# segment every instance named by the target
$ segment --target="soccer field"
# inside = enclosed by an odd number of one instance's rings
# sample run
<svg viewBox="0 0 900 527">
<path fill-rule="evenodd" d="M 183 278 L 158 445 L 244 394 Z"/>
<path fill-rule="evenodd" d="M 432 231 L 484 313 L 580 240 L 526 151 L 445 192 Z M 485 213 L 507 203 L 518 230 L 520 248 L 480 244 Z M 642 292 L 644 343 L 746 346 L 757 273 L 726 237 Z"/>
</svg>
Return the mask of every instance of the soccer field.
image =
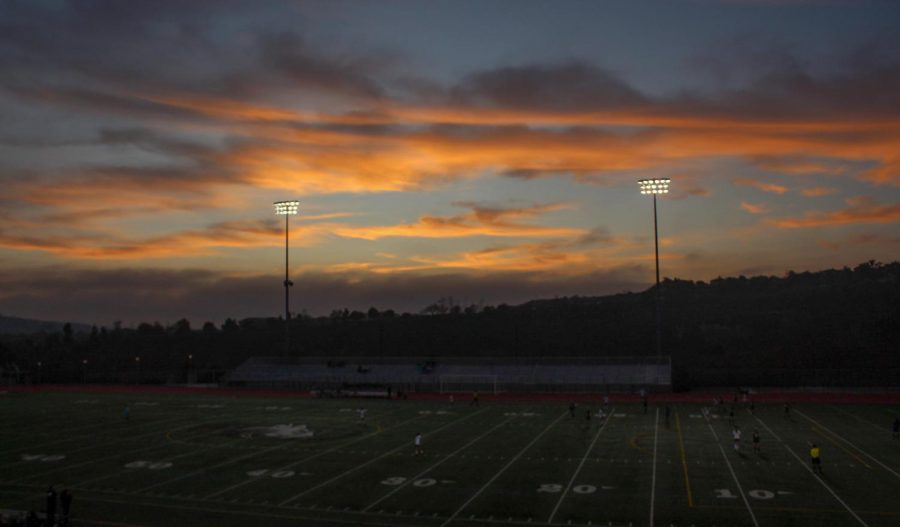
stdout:
<svg viewBox="0 0 900 527">
<path fill-rule="evenodd" d="M 781 405 L 756 404 L 755 413 L 739 405 L 734 418 L 743 432 L 740 451 L 734 450 L 727 406 L 712 408 L 706 416 L 700 404 L 669 404 L 669 419 L 661 402 L 648 407 L 611 400 L 609 418 L 584 418 L 588 407 L 594 415 L 601 405 L 580 402 L 572 419 L 567 403 L 483 402 L 477 407 L 463 401 L 374 401 L 184 395 L 40 392 L 0 394 L 0 509 L 43 511 L 46 487 L 67 488 L 74 494 L 72 525 L 139 526 L 357 525 L 442 526 L 553 525 L 718 527 L 731 526 L 900 526 L 900 441 L 892 438 L 890 423 L 899 415 L 897 406 L 796 404 L 787 417 Z M 823 475 L 810 471 L 808 442 L 822 447 Z M 425 453 L 414 456 L 413 438 L 421 431 Z M 750 439 L 755 428 L 761 436 L 761 453 L 755 453 Z M 363 421 L 356 411 L 359 406 L 368 409 Z"/>
</svg>

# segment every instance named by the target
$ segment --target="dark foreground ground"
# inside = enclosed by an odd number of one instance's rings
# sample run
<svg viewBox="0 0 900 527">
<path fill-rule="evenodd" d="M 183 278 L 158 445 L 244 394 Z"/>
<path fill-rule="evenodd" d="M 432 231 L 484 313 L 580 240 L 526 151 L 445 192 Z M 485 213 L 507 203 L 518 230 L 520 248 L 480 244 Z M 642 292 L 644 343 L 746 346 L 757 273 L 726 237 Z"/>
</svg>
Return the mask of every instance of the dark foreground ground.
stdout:
<svg viewBox="0 0 900 527">
<path fill-rule="evenodd" d="M 851 397 L 791 403 L 789 414 L 775 396 L 735 405 L 734 422 L 743 431 L 739 451 L 732 444 L 731 404 L 656 398 L 645 408 L 632 397 L 613 397 L 602 418 L 600 397 L 580 397 L 573 419 L 566 397 L 550 401 L 483 400 L 475 407 L 468 396 L 402 401 L 318 400 L 306 398 L 184 393 L 111 393 L 62 390 L 2 393 L 0 400 L 0 510 L 44 512 L 47 486 L 74 493 L 71 526 L 285 526 L 314 525 L 411 526 L 582 525 L 710 527 L 715 526 L 900 526 L 900 440 L 892 438 L 891 424 L 900 414 L 898 404 L 846 403 Z M 810 442 L 822 448 L 823 475 L 811 472 L 808 455 Z M 422 433 L 424 454 L 414 455 L 415 434 Z M 754 429 L 761 435 L 760 452 L 753 451 L 751 438 Z M 363 420 L 356 409 L 367 409 Z"/>
</svg>

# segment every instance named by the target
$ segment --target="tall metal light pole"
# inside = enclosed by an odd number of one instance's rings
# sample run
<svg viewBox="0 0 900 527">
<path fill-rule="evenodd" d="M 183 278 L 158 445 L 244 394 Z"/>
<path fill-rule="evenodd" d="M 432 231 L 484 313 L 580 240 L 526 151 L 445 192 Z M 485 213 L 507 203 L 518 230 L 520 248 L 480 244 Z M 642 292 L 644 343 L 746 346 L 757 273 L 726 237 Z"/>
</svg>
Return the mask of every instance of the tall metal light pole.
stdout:
<svg viewBox="0 0 900 527">
<path fill-rule="evenodd" d="M 289 288 L 294 284 L 289 279 L 289 216 L 298 214 L 299 208 L 299 201 L 292 200 L 286 201 L 274 202 L 275 214 L 285 216 L 285 278 L 283 283 L 285 290 L 285 337 L 286 341 L 285 348 L 285 355 L 290 356 L 290 317 Z"/>
<path fill-rule="evenodd" d="M 661 344 L 661 326 L 659 272 L 658 222 L 657 217 L 657 194 L 667 194 L 670 183 L 670 178 L 659 178 L 657 179 L 643 179 L 638 181 L 641 194 L 650 194 L 653 198 L 653 207 L 654 229 L 656 279 L 655 295 L 656 305 L 656 353 L 658 357 L 662 357 Z"/>
</svg>

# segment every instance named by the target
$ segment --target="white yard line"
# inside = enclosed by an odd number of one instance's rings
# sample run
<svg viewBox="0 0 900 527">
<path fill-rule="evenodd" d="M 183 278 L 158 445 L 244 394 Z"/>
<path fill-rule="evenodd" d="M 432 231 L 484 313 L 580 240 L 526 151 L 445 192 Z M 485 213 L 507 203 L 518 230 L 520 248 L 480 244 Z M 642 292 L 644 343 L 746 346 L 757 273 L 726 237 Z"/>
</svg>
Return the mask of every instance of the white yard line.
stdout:
<svg viewBox="0 0 900 527">
<path fill-rule="evenodd" d="M 445 526 L 451 522 L 473 501 L 498 478 L 513 464 L 541 437 L 560 421 L 564 417 L 568 414 L 568 411 L 562 413 L 559 417 L 552 422 L 528 444 L 521 450 L 483 486 L 455 511 L 446 521 L 441 524 L 441 527 Z"/>
<path fill-rule="evenodd" d="M 286 448 L 291 444 L 286 443 L 280 445 L 254 452 L 235 458 L 231 458 L 223 462 L 187 473 L 179 476 L 138 489 L 134 492 L 139 493 L 144 493 L 152 489 L 185 479 L 193 476 L 202 474 L 212 470 L 254 457 L 260 455 Z"/>
<path fill-rule="evenodd" d="M 218 445 L 207 445 L 199 447 L 179 455 L 167 457 L 159 461 L 171 461 L 185 457 L 192 456 L 214 449 L 221 448 L 228 448 L 234 443 L 241 441 L 239 438 L 230 442 Z M 92 483 L 106 479 L 120 476 L 126 471 L 121 471 L 77 482 L 77 487 L 83 487 Z M 204 433 L 187 437 L 192 440 L 194 439 L 206 437 L 214 435 L 223 430 L 227 430 L 229 426 L 210 432 L 204 432 Z M 161 448 L 166 445 L 158 445 Z"/>
<path fill-rule="evenodd" d="M 278 506 L 283 506 L 313 491 L 330 484 L 362 468 L 378 461 L 403 449 L 409 449 L 409 442 L 405 441 L 404 443 L 397 447 L 365 463 L 358 465 L 353 468 L 335 476 L 326 481 L 297 494 L 279 503 Z M 486 407 L 478 411 L 454 420 L 428 433 L 423 435 L 425 437 L 435 434 L 447 428 L 480 414 L 489 408 Z"/>
<path fill-rule="evenodd" d="M 649 515 L 649 527 L 654 527 L 654 516 L 655 496 L 656 474 L 657 447 L 658 441 L 658 433 L 659 407 L 656 410 L 654 433 L 653 462 L 651 485 L 650 514 Z"/>
<path fill-rule="evenodd" d="M 351 524 L 366 525 L 384 527 L 397 527 L 397 523 L 370 517 L 365 519 L 356 518 L 352 520 L 345 518 L 327 518 L 317 514 L 310 514 L 303 511 L 293 510 L 291 514 L 281 514 L 274 512 L 266 512 L 232 508 L 218 508 L 194 505 L 184 505 L 169 503 L 143 503 L 137 504 L 132 500 L 123 500 L 86 496 L 78 496 L 79 501 L 107 503 L 163 509 L 207 513 L 204 517 L 208 518 L 210 513 L 220 515 L 253 517 L 303 521 L 305 525 L 315 525 L 336 523 L 344 526 Z M 353 512 L 333 511 L 342 515 L 353 515 Z M 80 518 L 74 523 L 82 523 L 86 521 Z M 102 522 L 93 521 L 93 523 L 102 524 Z"/>
<path fill-rule="evenodd" d="M 767 425 L 758 417 L 754 417 L 778 442 L 782 444 L 785 448 L 801 465 L 850 513 L 863 527 L 869 527 L 824 481 L 823 479 L 813 472 L 811 468 Z"/>
<path fill-rule="evenodd" d="M 98 423 L 94 422 L 93 423 L 69 428 L 66 428 L 66 437 L 28 446 L 29 449 L 41 448 L 45 446 L 64 442 L 95 438 L 98 427 Z M 111 424 L 119 425 L 104 428 L 104 432 L 112 434 L 131 428 L 149 426 L 171 421 L 179 419 L 180 418 L 168 418 L 128 423 L 123 421 L 122 413 L 105 413 L 105 418 L 114 415 L 119 419 L 111 419 Z M 43 432 L 58 433 L 60 429 L 60 420 L 40 414 L 39 418 L 56 424 L 53 430 L 37 431 L 38 435 Z M 79 418 L 91 418 L 88 416 L 82 416 Z M 90 433 L 81 433 L 87 429 Z M 39 417 L 35 415 L 33 417 Z"/>
<path fill-rule="evenodd" d="M 611 420 L 612 415 L 615 411 L 614 407 L 607 415 L 606 419 L 587 449 L 580 463 L 573 474 L 551 513 L 547 521 L 548 525 L 552 523 L 555 516 L 564 499 L 568 493 L 586 461 L 596 442 Z"/>
<path fill-rule="evenodd" d="M 706 422 L 716 441 L 716 443 L 723 457 L 735 483 L 743 501 L 749 513 L 755 527 L 759 527 L 759 524 L 747 498 L 738 479 L 731 463 L 720 442 L 719 437 L 712 425 L 708 418 Z"/>
<path fill-rule="evenodd" d="M 455 451 L 442 458 L 441 460 L 414 476 L 408 479 L 402 484 L 396 487 L 390 492 L 365 507 L 361 512 L 367 512 L 376 505 L 398 492 L 414 481 L 418 479 L 439 466 L 476 442 L 490 434 L 495 430 L 501 427 L 513 419 L 515 417 L 510 417 L 503 421 L 467 443 Z"/>
<path fill-rule="evenodd" d="M 48 442 L 32 445 L 27 448 L 27 452 L 38 452 L 48 446 L 59 443 L 77 441 L 87 441 L 92 443 L 86 446 L 72 450 L 65 451 L 67 456 L 74 453 L 120 443 L 125 441 L 149 436 L 160 433 L 158 428 L 153 431 L 125 438 L 118 439 L 104 443 L 98 443 L 89 441 L 96 437 L 96 434 L 86 434 L 75 436 L 67 436 L 66 438 Z M 137 426 L 142 427 L 152 425 L 157 425 L 174 421 L 183 420 L 179 417 L 157 421 L 152 423 L 145 423 Z M 11 467 L 28 461 L 20 460 L 2 465 L 5 468 Z M 26 449 L 18 449 L 20 452 L 25 453 Z M 95 431 L 98 425 L 93 425 Z M 191 423 L 192 425 L 197 423 Z"/>
<path fill-rule="evenodd" d="M 799 410 L 794 410 L 797 414 L 820 427 L 861 453 L 879 465 L 894 476 L 900 479 L 900 474 L 880 461 L 837 433 L 831 430 L 816 420 L 808 416 Z"/>
<path fill-rule="evenodd" d="M 888 432 L 892 432 L 889 428 L 881 426 L 866 419 L 860 417 L 837 406 L 831 404 L 831 408 L 841 413 L 854 418 L 859 421 L 870 425 L 883 431 Z"/>
<path fill-rule="evenodd" d="M 275 469 L 274 472 L 288 470 L 308 461 L 317 458 L 334 451 L 339 450 L 345 447 L 368 439 L 383 432 L 381 431 L 376 431 L 340 444 L 302 459 Z M 255 476 L 245 481 L 230 486 L 203 497 L 204 501 L 241 487 L 255 482 L 267 476 L 263 475 L 261 476 Z M 420 415 L 401 422 L 384 430 L 388 430 L 402 426 L 416 420 L 422 419 L 426 416 Z"/>
<path fill-rule="evenodd" d="M 24 479 L 30 479 L 60 471 L 79 467 L 120 457 L 126 454 L 122 452 L 117 452 L 116 454 L 92 459 L 79 463 L 56 467 L 45 471 L 28 474 Z M 192 427 L 197 426 L 197 422 L 192 423 L 166 431 L 157 430 L 149 434 L 143 434 L 138 436 L 134 436 L 110 443 L 106 443 L 102 446 L 132 440 L 149 435 L 173 432 Z M 127 454 L 137 453 L 164 447 L 165 445 L 154 444 L 156 445 L 128 451 Z M 79 450 L 69 452 L 68 454 L 85 449 L 77 449 Z"/>
</svg>

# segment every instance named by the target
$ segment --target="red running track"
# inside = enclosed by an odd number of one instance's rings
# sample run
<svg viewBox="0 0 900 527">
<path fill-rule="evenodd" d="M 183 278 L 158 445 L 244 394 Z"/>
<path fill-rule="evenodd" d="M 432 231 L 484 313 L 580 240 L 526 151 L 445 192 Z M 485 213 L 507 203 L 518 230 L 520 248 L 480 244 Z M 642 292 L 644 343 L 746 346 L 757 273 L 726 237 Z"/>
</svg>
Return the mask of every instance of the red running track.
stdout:
<svg viewBox="0 0 900 527">
<path fill-rule="evenodd" d="M 0 393 L 28 393 L 51 392 L 143 394 L 196 395 L 245 397 L 274 397 L 313 398 L 309 391 L 297 391 L 266 389 L 176 386 L 134 385 L 49 385 L 16 386 L 8 388 Z M 811 392 L 767 389 L 763 392 L 750 394 L 748 399 L 758 403 L 841 403 L 900 404 L 900 392 L 845 391 Z M 604 393 L 513 393 L 491 394 L 479 393 L 480 401 L 524 402 L 535 401 L 558 402 L 602 402 Z M 713 403 L 716 398 L 726 403 L 733 402 L 736 390 L 726 389 L 710 389 L 699 392 L 667 393 L 647 393 L 648 403 Z M 425 393 L 412 393 L 407 396 L 412 400 L 448 401 L 451 394 Z M 609 402 L 640 403 L 640 394 L 609 393 Z M 456 403 L 469 404 L 472 398 L 472 392 L 452 394 Z M 738 395 L 738 402 L 744 402 L 743 395 Z"/>
</svg>

